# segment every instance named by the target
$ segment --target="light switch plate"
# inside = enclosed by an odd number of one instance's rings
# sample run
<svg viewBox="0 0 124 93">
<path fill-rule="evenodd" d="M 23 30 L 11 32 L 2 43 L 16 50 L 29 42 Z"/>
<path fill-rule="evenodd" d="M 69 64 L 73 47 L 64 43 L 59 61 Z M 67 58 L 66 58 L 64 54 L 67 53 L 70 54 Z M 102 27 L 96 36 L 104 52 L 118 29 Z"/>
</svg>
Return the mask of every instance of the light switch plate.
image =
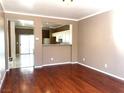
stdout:
<svg viewBox="0 0 124 93">
<path fill-rule="evenodd" d="M 37 38 L 36 36 L 35 40 L 39 40 L 38 36 Z"/>
</svg>

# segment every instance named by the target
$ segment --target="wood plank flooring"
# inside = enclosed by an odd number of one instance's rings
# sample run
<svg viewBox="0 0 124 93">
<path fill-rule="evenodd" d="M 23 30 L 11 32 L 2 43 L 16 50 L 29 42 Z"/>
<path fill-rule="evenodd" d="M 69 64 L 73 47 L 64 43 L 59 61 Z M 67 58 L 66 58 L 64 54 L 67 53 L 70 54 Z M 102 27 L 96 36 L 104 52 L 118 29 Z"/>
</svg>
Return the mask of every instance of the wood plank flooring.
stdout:
<svg viewBox="0 0 124 93">
<path fill-rule="evenodd" d="M 5 82 L 1 90 L 1 93 L 124 93 L 124 81 L 118 80 L 109 76 L 105 75 L 90 69 L 77 64 L 72 64 L 74 65 L 68 64 L 65 65 L 53 66 L 44 67 L 36 69 L 32 68 L 25 68 L 17 69 L 13 69 L 8 72 L 6 76 Z"/>
</svg>

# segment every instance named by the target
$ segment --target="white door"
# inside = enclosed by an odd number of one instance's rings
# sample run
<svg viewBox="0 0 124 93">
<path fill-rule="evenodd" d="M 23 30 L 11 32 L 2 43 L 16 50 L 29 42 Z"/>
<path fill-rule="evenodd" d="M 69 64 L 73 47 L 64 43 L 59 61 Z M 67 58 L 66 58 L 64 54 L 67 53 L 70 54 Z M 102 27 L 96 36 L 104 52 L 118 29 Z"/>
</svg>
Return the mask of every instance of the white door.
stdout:
<svg viewBox="0 0 124 93">
<path fill-rule="evenodd" d="M 34 35 L 20 35 L 20 54 L 32 54 L 34 50 Z"/>
</svg>

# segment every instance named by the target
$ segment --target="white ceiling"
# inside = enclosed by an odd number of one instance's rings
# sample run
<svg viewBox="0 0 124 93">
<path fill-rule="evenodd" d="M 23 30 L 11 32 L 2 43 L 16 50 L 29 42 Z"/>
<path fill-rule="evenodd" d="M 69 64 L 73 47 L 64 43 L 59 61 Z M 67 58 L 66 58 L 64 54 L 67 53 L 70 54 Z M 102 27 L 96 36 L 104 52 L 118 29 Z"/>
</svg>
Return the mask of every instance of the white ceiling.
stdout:
<svg viewBox="0 0 124 93">
<path fill-rule="evenodd" d="M 69 2 L 69 0 L 66 1 L 70 3 L 63 2 L 63 0 L 2 0 L 3 5 L 6 12 L 10 12 L 25 13 L 38 15 L 54 17 L 63 18 L 65 18 L 77 20 L 84 17 L 100 12 L 108 10 L 112 8 L 116 2 L 113 0 L 73 0 L 73 2 Z"/>
</svg>

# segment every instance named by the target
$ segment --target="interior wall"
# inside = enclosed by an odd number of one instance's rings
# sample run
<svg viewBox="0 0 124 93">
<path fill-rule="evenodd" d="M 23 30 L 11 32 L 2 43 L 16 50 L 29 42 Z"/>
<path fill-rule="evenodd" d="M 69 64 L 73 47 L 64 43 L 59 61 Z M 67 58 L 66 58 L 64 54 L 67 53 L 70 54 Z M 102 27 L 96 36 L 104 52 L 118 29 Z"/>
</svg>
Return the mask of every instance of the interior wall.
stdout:
<svg viewBox="0 0 124 93">
<path fill-rule="evenodd" d="M 56 45 L 52 44 L 54 45 L 43 45 L 43 63 L 44 65 L 49 64 L 59 63 L 66 62 L 71 62 L 71 45 Z"/>
<path fill-rule="evenodd" d="M 124 52 L 122 49 L 121 53 L 116 46 L 115 39 L 113 35 L 113 15 L 112 11 L 108 11 L 110 12 L 105 12 L 105 13 L 94 16 L 80 21 L 79 24 L 79 32 L 78 47 L 79 45 L 78 52 L 78 56 L 79 62 L 84 64 L 98 69 L 124 78 Z M 119 32 L 120 29 L 116 30 Z M 123 28 L 124 30 L 124 25 Z M 121 25 L 120 23 L 119 25 Z M 86 59 L 83 59 L 84 58 Z"/>
<path fill-rule="evenodd" d="M 0 88 L 1 86 L 1 82 L 5 73 L 5 44 L 4 31 L 4 15 L 3 10 L 1 6 L 1 3 L 0 6 Z"/>
<path fill-rule="evenodd" d="M 19 19 L 26 20 L 33 20 L 34 22 L 34 27 L 35 43 L 35 55 L 34 53 L 35 57 L 34 55 L 35 62 L 35 66 L 40 66 L 43 64 L 43 60 L 42 56 L 43 58 L 42 50 L 42 46 L 43 48 L 42 43 L 42 29 L 41 25 L 42 27 L 42 22 L 53 22 L 63 24 L 71 24 L 73 25 L 73 29 L 72 34 L 73 34 L 72 45 L 72 50 L 71 57 L 72 59 L 70 60 L 74 62 L 77 61 L 77 56 L 78 58 L 77 53 L 77 48 L 78 44 L 77 43 L 78 27 L 78 22 L 69 20 L 65 20 L 59 19 L 48 18 L 36 16 L 21 15 L 19 14 L 5 13 L 6 21 L 11 20 L 21 20 Z M 8 47 L 7 43 L 8 45 L 8 40 L 7 40 L 6 44 L 6 48 L 7 54 L 8 56 L 9 50 L 8 52 Z M 6 39 L 8 39 L 7 35 L 8 35 L 8 32 L 6 32 Z M 6 57 L 6 61 L 7 59 L 9 57 Z M 6 24 L 7 25 L 7 21 Z M 9 27 L 5 27 L 7 28 Z M 46 63 L 47 65 L 47 62 Z"/>
</svg>

